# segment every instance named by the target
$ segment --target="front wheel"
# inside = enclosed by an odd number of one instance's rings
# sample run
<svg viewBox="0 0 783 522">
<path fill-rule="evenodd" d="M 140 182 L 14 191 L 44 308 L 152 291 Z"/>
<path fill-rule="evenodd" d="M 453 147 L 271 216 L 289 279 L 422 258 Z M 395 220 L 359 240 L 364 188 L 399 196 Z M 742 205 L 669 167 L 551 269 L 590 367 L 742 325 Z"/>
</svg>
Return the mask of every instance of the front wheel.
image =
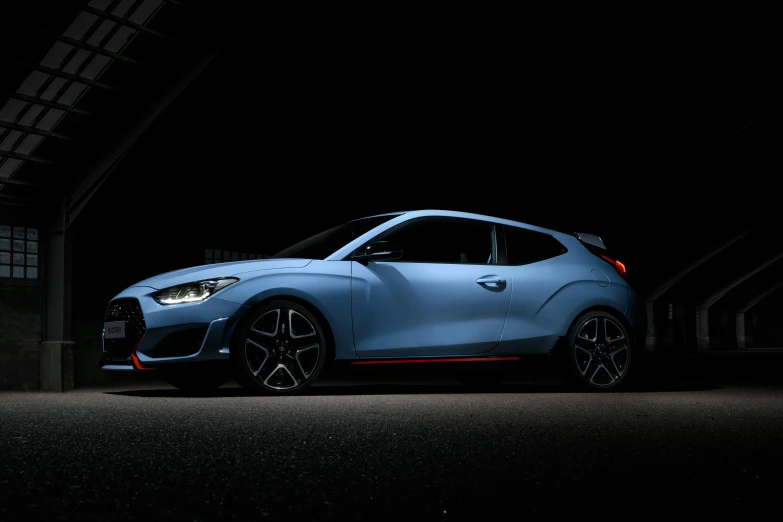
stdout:
<svg viewBox="0 0 783 522">
<path fill-rule="evenodd" d="M 583 314 L 572 325 L 568 335 L 568 373 L 573 383 L 586 390 L 605 391 L 616 390 L 625 384 L 632 359 L 632 345 L 630 336 L 622 322 L 613 314 L 602 311 L 594 311 Z"/>
<path fill-rule="evenodd" d="M 237 381 L 245 388 L 260 393 L 278 395 L 290 395 L 302 392 L 317 379 L 326 359 L 326 340 L 323 328 L 316 316 L 304 306 L 290 301 L 280 300 L 271 302 L 251 312 L 238 328 L 233 359 Z"/>
</svg>

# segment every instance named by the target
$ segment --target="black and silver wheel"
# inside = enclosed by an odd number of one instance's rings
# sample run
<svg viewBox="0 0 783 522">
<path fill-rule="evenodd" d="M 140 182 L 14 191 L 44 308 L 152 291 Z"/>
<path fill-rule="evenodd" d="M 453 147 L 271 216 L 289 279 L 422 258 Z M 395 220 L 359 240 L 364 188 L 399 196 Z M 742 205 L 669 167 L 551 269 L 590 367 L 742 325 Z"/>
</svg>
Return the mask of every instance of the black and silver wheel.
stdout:
<svg viewBox="0 0 783 522">
<path fill-rule="evenodd" d="M 216 389 L 223 385 L 229 378 L 229 375 L 225 373 L 180 372 L 170 373 L 165 375 L 166 381 L 174 387 L 184 391 L 195 393 L 205 393 Z"/>
<path fill-rule="evenodd" d="M 299 393 L 308 387 L 317 379 L 326 359 L 326 339 L 322 328 L 314 314 L 298 303 L 280 300 L 271 302 L 250 313 L 237 332 L 236 353 L 234 360 L 237 381 L 245 388 L 261 393 L 284 395 Z"/>
<path fill-rule="evenodd" d="M 569 351 L 568 356 L 569 373 L 573 380 L 583 388 L 594 390 L 613 390 L 624 384 L 630 367 L 632 351 L 631 339 L 627 330 L 621 321 L 610 313 L 601 311 L 587 312 L 577 319 L 572 326 L 568 336 Z"/>
</svg>

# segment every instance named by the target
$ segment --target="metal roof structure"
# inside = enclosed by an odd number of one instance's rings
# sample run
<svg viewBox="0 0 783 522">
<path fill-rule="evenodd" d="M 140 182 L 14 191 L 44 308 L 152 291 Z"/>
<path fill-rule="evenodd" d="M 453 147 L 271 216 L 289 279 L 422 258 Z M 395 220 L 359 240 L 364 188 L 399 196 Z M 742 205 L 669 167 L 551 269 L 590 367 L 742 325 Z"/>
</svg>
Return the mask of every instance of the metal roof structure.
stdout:
<svg viewBox="0 0 783 522">
<path fill-rule="evenodd" d="M 66 227 L 136 139 L 181 91 L 210 63 L 217 53 L 212 41 L 202 34 L 206 13 L 198 4 L 177 0 L 93 0 L 49 2 L 23 1 L 3 17 L 10 27 L 4 28 L 0 53 L 0 204 L 60 212 Z"/>
</svg>

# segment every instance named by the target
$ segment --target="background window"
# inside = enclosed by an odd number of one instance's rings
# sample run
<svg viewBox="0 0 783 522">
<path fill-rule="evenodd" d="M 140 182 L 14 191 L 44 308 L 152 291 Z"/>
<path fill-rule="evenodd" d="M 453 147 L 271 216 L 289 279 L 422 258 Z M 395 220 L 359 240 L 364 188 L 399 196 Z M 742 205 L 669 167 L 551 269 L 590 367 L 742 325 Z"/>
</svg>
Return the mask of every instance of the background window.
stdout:
<svg viewBox="0 0 783 522">
<path fill-rule="evenodd" d="M 34 279 L 38 278 L 38 269 L 39 263 L 38 230 L 34 228 L 18 227 L 6 225 L 0 225 L 0 278 L 23 278 Z"/>
<path fill-rule="evenodd" d="M 398 261 L 409 262 L 489 264 L 495 262 L 495 237 L 493 224 L 470 220 L 447 220 L 426 220 L 406 226 L 380 238 L 400 246 L 404 254 Z"/>
<path fill-rule="evenodd" d="M 204 263 L 207 264 L 219 263 L 232 260 L 236 261 L 239 260 L 245 260 L 264 259 L 270 256 L 219 250 L 215 249 L 205 249 L 204 259 Z"/>
<path fill-rule="evenodd" d="M 566 248 L 551 235 L 513 226 L 504 226 L 505 234 L 508 264 L 511 265 L 520 265 L 533 263 L 558 256 L 566 252 Z"/>
</svg>

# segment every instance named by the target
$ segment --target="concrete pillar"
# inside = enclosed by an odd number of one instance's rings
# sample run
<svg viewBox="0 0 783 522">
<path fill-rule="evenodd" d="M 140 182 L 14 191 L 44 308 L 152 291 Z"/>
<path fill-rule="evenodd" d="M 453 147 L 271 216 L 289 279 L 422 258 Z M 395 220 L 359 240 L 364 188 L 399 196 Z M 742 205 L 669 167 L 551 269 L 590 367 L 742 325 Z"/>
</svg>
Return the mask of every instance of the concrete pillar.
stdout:
<svg viewBox="0 0 783 522">
<path fill-rule="evenodd" d="M 697 310 L 697 314 L 696 318 L 697 322 L 696 328 L 697 340 L 697 351 L 708 351 L 710 347 L 709 318 L 709 309 L 699 307 Z"/>
<path fill-rule="evenodd" d="M 647 331 L 645 341 L 645 348 L 648 353 L 654 353 L 656 349 L 656 333 L 654 311 L 654 301 L 646 301 L 645 306 L 647 325 Z"/>
<path fill-rule="evenodd" d="M 58 218 L 48 232 L 45 265 L 43 275 L 42 338 L 40 348 L 40 363 L 41 391 L 65 391 L 73 388 L 74 377 L 73 350 L 73 343 L 71 339 L 71 255 L 70 234 L 65 230 L 63 218 Z"/>
<path fill-rule="evenodd" d="M 736 329 L 737 345 L 740 350 L 746 348 L 745 323 L 745 312 L 737 312 L 736 315 Z"/>
<path fill-rule="evenodd" d="M 40 387 L 41 391 L 45 391 L 62 392 L 74 389 L 74 359 L 73 342 L 62 342 L 42 341 L 40 349 Z"/>
</svg>

